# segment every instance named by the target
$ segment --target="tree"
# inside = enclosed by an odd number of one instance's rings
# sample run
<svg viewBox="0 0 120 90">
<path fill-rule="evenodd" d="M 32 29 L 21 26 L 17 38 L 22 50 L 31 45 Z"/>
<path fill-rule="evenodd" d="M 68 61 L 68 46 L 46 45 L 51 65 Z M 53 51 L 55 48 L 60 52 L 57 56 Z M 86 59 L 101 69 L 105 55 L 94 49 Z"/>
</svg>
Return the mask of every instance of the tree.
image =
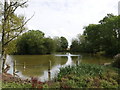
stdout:
<svg viewBox="0 0 120 90">
<path fill-rule="evenodd" d="M 68 46 L 68 42 L 66 38 L 62 36 L 63 37 L 54 37 L 54 40 L 53 38 L 55 45 L 55 49 L 57 52 L 61 52 L 66 51 Z"/>
<path fill-rule="evenodd" d="M 100 38 L 101 36 L 100 27 L 99 23 L 98 25 L 94 24 L 90 24 L 89 26 L 85 27 L 84 35 L 86 36 L 86 42 L 88 43 L 85 43 L 89 46 L 86 48 L 92 49 L 88 52 L 94 53 L 99 52 L 101 47 L 101 42 Z"/>
<path fill-rule="evenodd" d="M 44 33 L 39 30 L 29 30 L 29 31 L 23 34 L 19 37 L 17 37 L 19 38 L 15 40 L 16 42 L 16 46 L 17 46 L 15 51 L 17 52 L 13 52 L 10 54 L 21 54 L 25 55 L 27 54 L 31 55 L 36 54 L 50 54 L 54 52 L 55 51 L 55 47 L 54 47 L 55 45 L 53 39 L 52 39 L 49 37 L 45 38 L 47 37 L 44 37 Z"/>
<path fill-rule="evenodd" d="M 55 50 L 56 52 L 60 52 L 61 50 L 61 41 L 59 37 L 55 37 L 53 38 L 55 46 Z"/>
<path fill-rule="evenodd" d="M 100 22 L 102 26 L 102 30 L 103 28 L 102 32 L 102 36 L 103 40 L 102 39 L 103 44 L 102 42 L 103 46 L 103 50 L 107 53 L 105 54 L 114 55 L 120 52 L 120 25 L 119 27 L 120 21 L 120 16 L 115 16 L 111 14 L 109 14 L 102 19 L 104 20 L 100 20 L 103 22 Z"/>
<path fill-rule="evenodd" d="M 44 41 L 44 46 L 46 50 L 45 51 L 46 54 L 50 54 L 54 52 L 55 50 L 55 45 L 54 40 L 49 37 L 47 38 L 45 38 Z"/>
<path fill-rule="evenodd" d="M 17 39 L 17 50 L 16 54 L 43 54 L 45 49 L 44 45 L 43 47 L 44 41 L 44 33 L 38 30 L 34 31 L 36 30 L 29 30 L 29 31 L 25 33 Z"/>
<path fill-rule="evenodd" d="M 68 42 L 66 38 L 64 37 L 62 37 L 60 38 L 61 42 L 60 40 L 61 46 L 61 51 L 66 51 L 68 46 Z"/>
<path fill-rule="evenodd" d="M 2 51 L 1 58 L 3 62 L 2 67 L 2 72 L 4 72 L 4 68 L 6 59 L 7 52 L 6 54 L 7 50 L 7 47 L 11 41 L 12 41 L 18 37 L 25 29 L 25 27 L 24 27 L 26 24 L 32 17 L 29 19 L 25 21 L 25 18 L 22 16 L 17 16 L 19 15 L 15 14 L 15 10 L 16 12 L 17 8 L 21 7 L 22 8 L 26 7 L 26 3 L 29 1 L 18 0 L 20 1 L 12 0 L 4 0 L 4 2 L 2 4 L 3 9 L 2 10 L 2 19 L 1 23 L 2 27 Z"/>
<path fill-rule="evenodd" d="M 73 52 L 79 52 L 79 48 L 78 50 L 79 46 L 79 42 L 78 39 L 74 39 L 73 38 L 72 43 L 70 47 L 70 51 Z"/>
<path fill-rule="evenodd" d="M 83 35 L 79 36 L 78 39 L 78 45 L 74 45 L 76 44 L 72 43 L 72 49 L 75 49 L 73 48 L 78 47 L 79 52 L 94 53 L 96 53 L 101 52 L 106 54 L 107 55 L 114 55 L 120 52 L 120 16 L 115 16 L 111 14 L 107 14 L 107 16 L 105 16 L 101 21 L 100 19 L 99 24 L 90 24 L 83 29 L 85 29 L 83 33 Z"/>
</svg>

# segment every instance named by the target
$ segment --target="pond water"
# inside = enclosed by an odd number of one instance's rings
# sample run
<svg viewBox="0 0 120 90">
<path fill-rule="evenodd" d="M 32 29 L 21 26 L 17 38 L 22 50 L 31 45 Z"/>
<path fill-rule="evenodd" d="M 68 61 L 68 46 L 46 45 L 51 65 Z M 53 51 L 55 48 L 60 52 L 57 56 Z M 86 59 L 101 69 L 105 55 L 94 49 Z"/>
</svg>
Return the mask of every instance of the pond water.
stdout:
<svg viewBox="0 0 120 90">
<path fill-rule="evenodd" d="M 85 63 L 100 64 L 112 62 L 112 59 L 110 58 L 103 57 L 99 56 L 85 55 L 82 54 L 78 55 L 80 54 L 74 55 L 76 54 L 65 53 L 67 54 L 60 54 L 44 55 L 8 55 L 7 58 L 7 62 L 5 62 L 11 66 L 11 67 L 9 71 L 9 73 L 13 74 L 13 61 L 16 61 L 16 71 L 20 71 L 17 74 L 22 78 L 26 78 L 30 79 L 32 77 L 38 77 L 39 79 L 39 80 L 43 81 L 48 80 L 48 72 L 49 62 L 51 62 L 51 78 L 54 78 L 59 71 L 60 66 L 61 67 L 64 67 L 68 65 L 74 65 L 77 63 L 75 62 L 81 63 Z"/>
</svg>

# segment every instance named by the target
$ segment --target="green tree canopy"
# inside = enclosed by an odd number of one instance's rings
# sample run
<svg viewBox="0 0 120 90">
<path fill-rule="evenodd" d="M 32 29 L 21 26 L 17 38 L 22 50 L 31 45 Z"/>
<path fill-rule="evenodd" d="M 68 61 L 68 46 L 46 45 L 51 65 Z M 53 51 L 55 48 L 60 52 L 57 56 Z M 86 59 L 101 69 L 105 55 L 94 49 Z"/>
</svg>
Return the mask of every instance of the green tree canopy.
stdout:
<svg viewBox="0 0 120 90">
<path fill-rule="evenodd" d="M 66 38 L 62 36 L 63 37 L 56 37 L 54 38 L 55 46 L 57 52 L 61 52 L 66 51 L 68 46 L 68 42 Z"/>
<path fill-rule="evenodd" d="M 83 33 L 83 35 L 80 35 L 83 37 L 78 38 L 78 42 L 79 40 L 78 44 L 75 45 L 73 42 L 71 47 L 73 52 L 74 51 L 77 51 L 72 49 L 77 49 L 74 47 L 77 47 L 79 51 L 80 52 L 95 53 L 99 52 L 103 52 L 108 55 L 114 55 L 118 53 L 120 53 L 120 16 L 115 16 L 112 14 L 107 14 L 107 16 L 105 16 L 101 21 L 100 19 L 99 24 L 90 24 L 83 29 L 85 29 Z"/>
<path fill-rule="evenodd" d="M 66 50 L 68 47 L 68 42 L 66 38 L 64 37 L 60 37 L 61 43 L 61 51 L 66 51 Z"/>
<path fill-rule="evenodd" d="M 43 48 L 44 38 L 44 33 L 38 30 L 34 31 L 35 30 L 31 30 L 25 33 L 20 37 L 17 39 L 17 54 L 43 54 L 44 46 Z"/>
<path fill-rule="evenodd" d="M 13 52 L 13 54 L 31 54 L 29 55 L 34 54 L 50 54 L 54 52 L 55 50 L 55 49 L 54 45 L 55 47 L 54 40 L 49 37 L 48 38 L 44 37 L 44 33 L 39 30 L 29 30 L 29 31 L 23 34 L 19 37 L 17 37 L 19 38 L 15 40 L 16 42 L 16 46 L 17 46 L 16 50 L 13 50 L 17 52 Z"/>
</svg>

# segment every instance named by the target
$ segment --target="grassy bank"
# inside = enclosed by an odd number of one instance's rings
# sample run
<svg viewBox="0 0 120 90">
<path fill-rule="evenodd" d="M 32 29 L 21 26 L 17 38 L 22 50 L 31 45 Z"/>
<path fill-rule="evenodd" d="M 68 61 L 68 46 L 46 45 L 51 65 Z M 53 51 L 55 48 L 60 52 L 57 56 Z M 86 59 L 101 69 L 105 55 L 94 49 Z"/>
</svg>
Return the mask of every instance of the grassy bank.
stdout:
<svg viewBox="0 0 120 90">
<path fill-rule="evenodd" d="M 3 86 L 5 88 L 11 87 L 12 89 L 12 87 L 19 88 L 32 88 L 33 85 L 32 84 L 35 83 L 37 83 L 34 86 L 38 88 L 40 87 L 41 88 L 119 88 L 120 86 L 120 70 L 116 68 L 110 67 L 109 65 L 109 67 L 97 65 L 87 64 L 81 64 L 77 66 L 68 66 L 60 69 L 60 71 L 57 76 L 53 81 L 43 82 L 42 83 L 38 81 L 35 78 L 32 82 L 31 80 L 31 84 L 23 84 L 19 84 L 19 85 L 15 83 L 4 83 Z"/>
</svg>

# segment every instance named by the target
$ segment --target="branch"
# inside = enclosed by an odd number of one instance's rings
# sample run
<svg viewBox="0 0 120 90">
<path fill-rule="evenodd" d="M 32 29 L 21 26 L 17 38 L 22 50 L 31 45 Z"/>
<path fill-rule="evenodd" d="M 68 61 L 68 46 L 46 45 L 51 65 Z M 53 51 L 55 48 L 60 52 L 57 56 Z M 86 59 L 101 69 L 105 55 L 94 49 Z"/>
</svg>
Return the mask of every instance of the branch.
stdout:
<svg viewBox="0 0 120 90">
<path fill-rule="evenodd" d="M 15 4 L 10 4 L 7 8 L 7 10 L 11 7 L 17 4 L 17 2 L 13 3 Z"/>
<path fill-rule="evenodd" d="M 13 29 L 12 29 L 9 31 L 5 33 L 9 33 L 9 32 L 17 30 L 25 26 L 27 22 L 31 20 L 33 18 L 34 14 L 30 17 L 32 18 L 30 18 L 23 24 L 17 28 Z"/>
<path fill-rule="evenodd" d="M 21 6 L 21 7 L 27 3 L 29 1 L 27 0 L 27 1 L 17 5 L 13 10 L 11 13 L 11 14 L 14 13 L 17 8 Z"/>
<path fill-rule="evenodd" d="M 13 3 L 12 1 L 9 6 L 8 5 L 7 10 L 11 7 L 16 5 L 18 2 L 17 1 Z M 21 6 L 27 3 L 28 1 L 28 0 L 22 3 L 23 4 L 18 4 L 18 6 Z"/>
<path fill-rule="evenodd" d="M 14 39 L 19 36 L 22 32 L 22 29 L 20 33 L 19 31 L 19 34 L 18 34 L 5 43 L 4 46 L 5 46 Z"/>
<path fill-rule="evenodd" d="M 19 33 L 9 40 L 3 45 L 6 45 L 10 42 L 21 34 L 23 30 L 22 29 Z M 33 13 L 33 16 L 26 21 L 23 25 L 15 29 L 12 29 L 12 31 L 14 31 L 24 27 L 26 23 L 30 20 L 31 20 L 31 19 L 34 15 Z M 8 32 L 7 33 L 11 32 L 11 30 Z"/>
<path fill-rule="evenodd" d="M 23 3 L 18 6 L 22 6 L 21 7 L 24 5 L 28 2 L 28 0 Z"/>
</svg>

